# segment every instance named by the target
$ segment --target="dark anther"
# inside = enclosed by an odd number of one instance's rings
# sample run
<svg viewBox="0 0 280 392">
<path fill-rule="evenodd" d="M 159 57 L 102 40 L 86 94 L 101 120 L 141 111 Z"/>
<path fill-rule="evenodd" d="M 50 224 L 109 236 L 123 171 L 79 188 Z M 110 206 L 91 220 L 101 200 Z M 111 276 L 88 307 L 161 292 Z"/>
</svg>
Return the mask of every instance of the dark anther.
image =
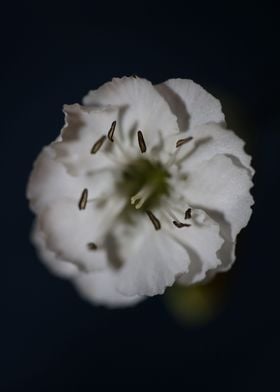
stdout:
<svg viewBox="0 0 280 392">
<path fill-rule="evenodd" d="M 180 139 L 176 142 L 176 148 L 177 148 L 187 143 L 193 139 L 193 137 L 186 137 L 188 138 Z"/>
<path fill-rule="evenodd" d="M 86 208 L 88 197 L 88 189 L 85 188 L 82 193 L 79 201 L 78 206 L 80 210 L 84 210 Z"/>
<path fill-rule="evenodd" d="M 87 244 L 88 249 L 91 250 L 97 250 L 98 249 L 97 245 L 93 242 L 91 242 Z"/>
<path fill-rule="evenodd" d="M 146 145 L 143 135 L 143 133 L 139 130 L 137 134 L 138 136 L 138 142 L 141 152 L 144 153 L 146 152 Z"/>
<path fill-rule="evenodd" d="M 161 228 L 161 224 L 160 222 L 151 211 L 146 211 L 147 214 L 151 221 L 154 226 L 155 230 L 160 230 Z"/>
<path fill-rule="evenodd" d="M 173 224 L 178 228 L 188 227 L 192 226 L 190 224 L 182 223 L 177 221 L 173 221 Z"/>
<path fill-rule="evenodd" d="M 106 139 L 106 136 L 104 135 L 99 139 L 98 139 L 96 143 L 93 146 L 91 150 L 91 154 L 93 154 L 97 153 L 102 146 Z"/>
<path fill-rule="evenodd" d="M 192 211 L 191 208 L 188 208 L 185 212 L 185 219 L 190 219 L 192 215 Z"/>
<path fill-rule="evenodd" d="M 116 126 L 116 121 L 113 121 L 111 126 L 108 132 L 108 136 L 107 134 L 109 140 L 112 142 L 115 140 L 113 138 Z"/>
</svg>

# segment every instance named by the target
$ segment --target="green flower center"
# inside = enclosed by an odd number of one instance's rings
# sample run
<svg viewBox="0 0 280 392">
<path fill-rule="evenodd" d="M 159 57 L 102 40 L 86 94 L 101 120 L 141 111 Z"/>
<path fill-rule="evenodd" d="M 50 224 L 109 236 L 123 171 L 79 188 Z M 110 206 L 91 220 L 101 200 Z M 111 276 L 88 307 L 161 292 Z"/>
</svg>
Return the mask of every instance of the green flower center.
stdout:
<svg viewBox="0 0 280 392">
<path fill-rule="evenodd" d="M 169 194 L 169 186 L 168 179 L 170 176 L 164 167 L 158 162 L 152 162 L 147 159 L 139 158 L 129 163 L 124 169 L 121 176 L 121 179 L 118 184 L 119 191 L 125 195 L 130 200 L 129 204 L 134 206 L 136 210 L 146 211 L 158 205 L 162 196 Z"/>
</svg>

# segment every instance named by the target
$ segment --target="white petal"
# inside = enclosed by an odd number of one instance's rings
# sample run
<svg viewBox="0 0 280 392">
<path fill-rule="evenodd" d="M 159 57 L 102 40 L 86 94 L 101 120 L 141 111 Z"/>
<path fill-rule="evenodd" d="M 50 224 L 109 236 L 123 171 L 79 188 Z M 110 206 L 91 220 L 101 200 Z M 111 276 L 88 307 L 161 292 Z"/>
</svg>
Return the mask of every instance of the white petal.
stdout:
<svg viewBox="0 0 280 392">
<path fill-rule="evenodd" d="M 187 178 L 185 192 L 186 198 L 192 206 L 205 210 L 212 218 L 218 222 L 221 228 L 221 235 L 226 241 L 220 252 L 219 256 L 222 260 L 224 269 L 232 263 L 234 256 L 234 243 L 237 235 L 242 228 L 246 226 L 250 218 L 252 212 L 251 207 L 253 204 L 253 199 L 249 191 L 252 185 L 251 175 L 244 169 L 234 164 L 230 158 L 222 155 L 217 155 L 208 161 L 204 161 L 192 171 L 187 173 Z"/>
<path fill-rule="evenodd" d="M 118 226 L 114 232 L 118 246 L 119 255 L 123 263 L 117 284 L 117 288 L 123 295 L 138 295 L 151 296 L 163 293 L 167 287 L 172 285 L 177 277 L 188 270 L 189 260 L 186 250 L 166 233 L 162 230 L 156 231 L 147 216 L 139 216 L 137 219 L 138 223 L 133 226 Z"/>
<path fill-rule="evenodd" d="M 77 197 L 78 201 L 77 189 L 80 193 L 83 185 L 80 179 L 70 176 L 62 165 L 54 160 L 54 153 L 51 147 L 45 147 L 39 155 L 34 164 L 34 167 L 28 182 L 27 191 L 27 196 L 30 201 L 31 208 L 34 212 L 38 212 L 58 198 L 67 197 Z"/>
<path fill-rule="evenodd" d="M 114 172 L 109 170 L 104 172 L 89 173 L 86 175 L 74 176 L 69 174 L 64 166 L 59 161 L 55 160 L 55 154 L 52 147 L 45 147 L 38 157 L 36 161 L 27 186 L 27 197 L 30 201 L 30 206 L 35 213 L 38 213 L 48 206 L 59 199 L 67 198 L 73 201 L 77 205 L 83 189 L 87 188 L 91 198 L 96 198 L 110 195 L 114 191 L 112 191 Z"/>
<path fill-rule="evenodd" d="M 81 274 L 73 280 L 73 284 L 74 283 L 81 296 L 82 296 L 89 301 L 97 305 L 102 305 L 107 306 L 112 308 L 117 307 L 121 307 L 132 306 L 146 298 L 137 295 L 133 296 L 127 296 L 123 295 L 118 291 L 116 289 L 116 285 L 119 278 L 118 271 L 115 271 L 110 268 L 105 269 L 105 270 L 87 274 Z"/>
<path fill-rule="evenodd" d="M 172 231 L 172 236 L 177 239 L 180 243 L 184 245 L 188 253 L 190 260 L 189 271 L 178 278 L 178 282 L 187 285 L 199 282 L 205 278 L 207 271 L 215 269 L 222 263 L 217 256 L 217 252 L 221 247 L 224 242 L 219 233 L 219 225 L 204 212 L 204 211 L 196 209 L 192 209 L 192 218 L 187 221 L 191 225 L 190 227 L 178 228 L 174 227 Z"/>
<path fill-rule="evenodd" d="M 180 163 L 184 169 L 191 170 L 203 161 L 208 160 L 218 154 L 223 154 L 231 157 L 237 165 L 242 166 L 249 170 L 253 175 L 254 171 L 250 165 L 251 163 L 251 158 L 244 150 L 244 141 L 237 136 L 234 132 L 223 127 L 215 123 L 210 123 L 192 129 L 188 132 L 188 136 L 193 137 L 193 139 L 179 148 L 177 149 L 176 158 Z M 176 144 L 176 138 L 172 137 L 165 144 L 165 148 L 170 151 L 174 151 Z"/>
<path fill-rule="evenodd" d="M 45 242 L 45 238 L 43 232 L 39 229 L 38 224 L 35 223 L 34 227 L 32 231 L 31 238 L 32 241 L 36 247 L 40 258 L 51 272 L 60 277 L 65 278 L 70 278 L 76 275 L 79 271 L 77 266 L 64 260 L 58 258 L 55 253 L 47 248 Z"/>
<path fill-rule="evenodd" d="M 101 148 L 96 154 L 92 154 L 91 150 L 94 144 L 103 136 L 107 136 L 109 130 L 112 124 L 117 119 L 118 113 L 118 109 L 111 107 L 96 109 L 88 108 L 76 104 L 72 105 L 64 105 L 65 121 L 65 125 L 61 132 L 61 140 L 56 142 L 52 146 L 56 153 L 57 160 L 65 165 L 70 174 L 77 175 L 83 174 L 85 171 L 98 170 L 114 166 L 109 158 L 108 150 L 116 148 L 108 138 L 106 138 Z M 117 123 L 115 134 L 118 134 L 118 125 Z"/>
<path fill-rule="evenodd" d="M 89 93 L 83 100 L 84 104 L 94 106 L 118 106 L 120 110 L 118 122 L 121 129 L 120 131 L 123 137 L 123 143 L 130 141 L 132 146 L 137 147 L 137 131 L 142 130 L 147 147 L 147 152 L 152 147 L 161 142 L 160 135 L 164 136 L 178 131 L 176 117 L 172 114 L 168 105 L 149 81 L 141 78 L 127 77 L 122 78 L 115 78 L 110 82 L 105 84 L 98 89 Z"/>
<path fill-rule="evenodd" d="M 185 79 L 170 79 L 165 82 L 155 87 L 168 103 L 173 113 L 176 115 L 180 132 L 209 122 L 224 123 L 224 115 L 219 100 L 210 94 L 202 87 L 191 80 Z"/>
<path fill-rule="evenodd" d="M 32 241 L 36 247 L 40 258 L 51 272 L 60 277 L 71 279 L 79 292 L 84 298 L 95 304 L 108 306 L 111 307 L 122 307 L 134 305 L 144 299 L 144 297 L 136 296 L 132 296 L 130 297 L 124 296 L 117 291 L 115 286 L 118 278 L 118 271 L 110 268 L 107 268 L 101 271 L 96 271 L 93 273 L 84 273 L 74 264 L 62 259 L 58 258 L 55 253 L 49 250 L 46 246 L 44 235 L 42 231 L 40 231 L 38 225 L 35 224 L 32 234 Z"/>
<path fill-rule="evenodd" d="M 123 207 L 123 203 L 115 199 L 109 200 L 106 205 L 102 207 L 97 203 L 88 203 L 86 210 L 79 210 L 77 204 L 70 200 L 66 199 L 62 199 L 54 202 L 39 215 L 39 225 L 45 236 L 47 247 L 55 253 L 58 257 L 71 262 L 77 265 L 82 269 L 89 270 L 104 268 L 107 264 L 107 258 L 103 246 L 103 237 L 109 229 L 112 222 Z M 94 242 L 97 246 L 97 250 L 92 250 L 88 249 L 88 244 Z"/>
</svg>

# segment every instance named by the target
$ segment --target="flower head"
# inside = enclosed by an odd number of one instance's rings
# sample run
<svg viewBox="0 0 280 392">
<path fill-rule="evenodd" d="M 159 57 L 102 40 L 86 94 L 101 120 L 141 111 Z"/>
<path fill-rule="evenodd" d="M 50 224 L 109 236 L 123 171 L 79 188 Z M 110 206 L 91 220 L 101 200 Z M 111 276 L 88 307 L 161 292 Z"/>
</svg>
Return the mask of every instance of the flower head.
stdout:
<svg viewBox="0 0 280 392">
<path fill-rule="evenodd" d="M 71 279 L 84 296 L 95 303 L 111 306 L 124 306 L 133 304 L 148 296 L 162 293 L 175 282 L 185 285 L 190 285 L 204 280 L 215 273 L 229 269 L 235 258 L 234 253 L 237 234 L 247 224 L 251 214 L 252 197 L 249 191 L 252 185 L 253 170 L 250 165 L 250 158 L 244 151 L 244 142 L 231 131 L 226 129 L 220 102 L 191 80 L 173 79 L 154 87 L 148 80 L 135 77 L 124 77 L 105 84 L 85 97 L 82 105 L 64 105 L 66 123 L 58 139 L 43 149 L 36 162 L 28 184 L 28 196 L 32 210 L 37 215 L 32 237 L 42 259 L 54 273 Z"/>
</svg>

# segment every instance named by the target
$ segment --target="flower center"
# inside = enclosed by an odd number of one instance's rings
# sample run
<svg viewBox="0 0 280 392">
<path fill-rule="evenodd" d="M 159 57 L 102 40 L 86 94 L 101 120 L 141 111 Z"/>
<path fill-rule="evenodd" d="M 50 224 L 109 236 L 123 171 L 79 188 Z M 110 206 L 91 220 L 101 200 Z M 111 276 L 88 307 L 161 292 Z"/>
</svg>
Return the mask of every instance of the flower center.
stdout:
<svg viewBox="0 0 280 392">
<path fill-rule="evenodd" d="M 122 172 L 121 179 L 118 184 L 119 191 L 123 194 L 130 200 L 130 204 L 134 206 L 136 210 L 146 211 L 158 205 L 162 196 L 169 194 L 170 188 L 168 181 L 170 175 L 162 165 L 158 162 L 152 162 L 149 160 L 144 158 L 140 158 L 135 160 L 126 165 Z"/>
<path fill-rule="evenodd" d="M 169 180 L 171 174 L 165 169 L 172 166 L 176 161 L 178 151 L 182 146 L 191 141 L 194 137 L 190 136 L 176 141 L 176 149 L 164 167 L 160 162 L 147 159 L 148 158 L 139 158 L 132 160 L 121 169 L 120 173 L 120 177 L 116 184 L 117 191 L 124 196 L 128 203 L 121 213 L 122 217 L 130 221 L 130 211 L 136 211 L 144 212 L 149 218 L 154 226 L 155 230 L 161 230 L 161 223 L 151 210 L 155 208 L 161 207 L 162 196 L 170 196 L 171 189 Z M 126 158 L 128 157 L 119 142 L 114 139 L 114 135 L 116 127 L 116 121 L 113 121 L 107 135 L 103 135 L 95 142 L 90 151 L 91 154 L 95 154 L 101 149 L 107 138 L 111 143 L 115 143 Z M 172 223 L 178 228 L 188 227 L 192 225 L 188 223 L 182 223 L 173 212 L 173 208 L 170 208 L 168 201 L 165 206 L 166 214 L 173 219 Z M 142 130 L 138 130 L 137 135 L 140 152 L 144 155 L 148 151 Z M 88 189 L 86 187 L 82 192 L 78 204 L 78 208 L 83 211 L 86 207 L 88 202 Z M 191 207 L 185 211 L 185 219 L 191 219 Z M 97 249 L 96 243 L 88 243 L 89 250 Z"/>
</svg>

